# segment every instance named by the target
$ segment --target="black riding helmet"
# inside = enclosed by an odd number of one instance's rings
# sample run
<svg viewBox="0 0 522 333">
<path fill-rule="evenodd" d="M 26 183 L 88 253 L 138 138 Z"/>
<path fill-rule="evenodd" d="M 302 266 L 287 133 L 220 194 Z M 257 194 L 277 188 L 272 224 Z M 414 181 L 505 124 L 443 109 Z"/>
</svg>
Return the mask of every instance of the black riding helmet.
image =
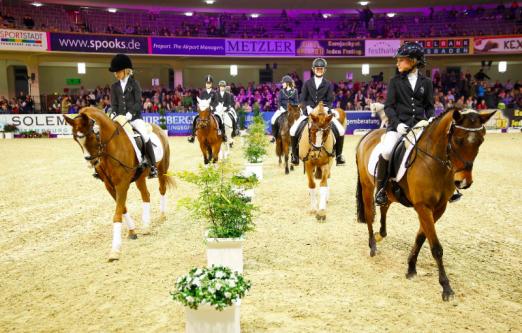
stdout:
<svg viewBox="0 0 522 333">
<path fill-rule="evenodd" d="M 419 43 L 413 42 L 406 42 L 401 46 L 400 46 L 393 58 L 406 57 L 417 60 L 416 66 L 421 67 L 425 66 L 426 62 L 424 51 L 423 47 Z"/>
<path fill-rule="evenodd" d="M 127 55 L 123 54 L 117 54 L 117 55 L 113 57 L 111 61 L 111 65 L 109 69 L 110 72 L 115 72 L 123 70 L 129 68 L 129 69 L 133 69 L 132 63 L 130 58 Z"/>
<path fill-rule="evenodd" d="M 327 63 L 325 59 L 323 58 L 315 58 L 312 64 L 312 68 L 319 67 L 327 68 Z"/>
<path fill-rule="evenodd" d="M 209 73 L 205 78 L 205 83 L 213 83 L 213 78 Z"/>
<path fill-rule="evenodd" d="M 294 82 L 292 78 L 290 77 L 292 76 L 286 75 L 284 76 L 283 76 L 281 81 L 283 84 L 283 82 L 288 84 L 292 84 Z"/>
</svg>

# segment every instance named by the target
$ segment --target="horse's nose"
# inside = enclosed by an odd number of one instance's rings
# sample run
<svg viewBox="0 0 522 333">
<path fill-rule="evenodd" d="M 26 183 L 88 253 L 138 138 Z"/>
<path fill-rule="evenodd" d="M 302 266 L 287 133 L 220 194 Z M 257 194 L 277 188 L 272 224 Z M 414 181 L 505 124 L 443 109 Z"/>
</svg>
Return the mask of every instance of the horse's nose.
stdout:
<svg viewBox="0 0 522 333">
<path fill-rule="evenodd" d="M 469 182 L 465 177 L 463 180 L 455 181 L 455 184 L 458 189 L 466 189 L 470 187 L 472 183 L 471 179 Z"/>
</svg>

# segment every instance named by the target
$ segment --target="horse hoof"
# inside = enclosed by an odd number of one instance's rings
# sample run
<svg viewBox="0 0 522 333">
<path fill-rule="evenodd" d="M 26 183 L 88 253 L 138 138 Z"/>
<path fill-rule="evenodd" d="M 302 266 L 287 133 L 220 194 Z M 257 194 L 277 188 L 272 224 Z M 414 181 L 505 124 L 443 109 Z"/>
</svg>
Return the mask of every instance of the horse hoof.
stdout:
<svg viewBox="0 0 522 333">
<path fill-rule="evenodd" d="M 326 214 L 324 210 L 320 210 L 316 215 L 316 219 L 319 221 L 325 221 L 326 217 Z"/>
<path fill-rule="evenodd" d="M 285 170 L 285 174 L 289 174 L 290 173 L 288 168 L 286 169 Z"/>
<path fill-rule="evenodd" d="M 108 261 L 111 262 L 118 260 L 119 260 L 120 256 L 120 251 L 112 250 L 111 251 L 109 255 Z"/>
<path fill-rule="evenodd" d="M 294 171 L 292 170 L 294 170 L 294 166 L 292 164 L 290 167 L 290 170 Z"/>
<path fill-rule="evenodd" d="M 371 249 L 370 252 L 370 257 L 374 257 L 376 254 L 376 249 Z"/>
<path fill-rule="evenodd" d="M 149 227 L 145 227 L 141 230 L 141 234 L 144 235 L 150 235 L 151 231 L 151 228 Z"/>
<path fill-rule="evenodd" d="M 379 234 L 381 233 L 376 232 L 375 234 L 374 232 L 374 236 L 377 243 L 378 242 L 382 241 L 383 237 Z"/>
<path fill-rule="evenodd" d="M 416 270 L 412 271 L 408 271 L 406 274 L 406 278 L 410 280 L 414 278 L 417 274 Z"/>
<path fill-rule="evenodd" d="M 165 213 L 166 212 L 161 212 L 160 215 L 160 221 L 166 221 L 167 217 Z"/>
<path fill-rule="evenodd" d="M 450 287 L 450 289 L 442 292 L 442 297 L 443 301 L 449 301 L 454 299 L 454 294 L 453 289 L 452 291 Z"/>
<path fill-rule="evenodd" d="M 137 235 L 138 234 L 136 234 L 132 233 L 134 234 L 129 234 L 128 237 L 128 239 L 130 239 L 134 240 L 138 238 Z"/>
</svg>

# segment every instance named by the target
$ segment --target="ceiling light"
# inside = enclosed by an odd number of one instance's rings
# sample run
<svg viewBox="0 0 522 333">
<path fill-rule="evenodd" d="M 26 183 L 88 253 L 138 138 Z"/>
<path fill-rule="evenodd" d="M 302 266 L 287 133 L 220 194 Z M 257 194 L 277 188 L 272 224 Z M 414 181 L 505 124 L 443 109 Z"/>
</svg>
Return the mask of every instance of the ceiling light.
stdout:
<svg viewBox="0 0 522 333">
<path fill-rule="evenodd" d="M 108 8 L 108 10 L 107 8 L 108 12 L 112 13 L 116 13 L 117 11 L 117 9 L 115 8 Z"/>
<path fill-rule="evenodd" d="M 215 1 L 213 0 L 205 0 L 205 3 L 209 5 L 211 5 L 215 3 Z"/>
<path fill-rule="evenodd" d="M 230 75 L 233 76 L 237 76 L 238 74 L 238 66 L 236 65 L 230 65 Z"/>
<path fill-rule="evenodd" d="M 254 13 L 250 15 L 252 18 L 258 18 L 260 14 L 256 13 Z"/>
<path fill-rule="evenodd" d="M 396 13 L 387 13 L 386 16 L 390 18 L 391 18 L 395 17 Z"/>
<path fill-rule="evenodd" d="M 42 5 L 43 4 L 39 2 L 35 2 L 31 4 L 36 7 L 41 7 Z"/>
<path fill-rule="evenodd" d="M 186 16 L 190 16 L 188 17 L 193 16 L 193 12 L 185 12 L 184 15 Z"/>
<path fill-rule="evenodd" d="M 507 68 L 507 62 L 505 61 L 500 61 L 498 64 L 498 70 L 501 74 L 502 73 L 506 72 Z"/>
<path fill-rule="evenodd" d="M 363 64 L 362 67 L 362 74 L 365 75 L 369 75 L 370 71 L 370 65 L 368 64 Z"/>
<path fill-rule="evenodd" d="M 327 13 L 323 13 L 325 14 L 322 14 L 322 17 L 325 19 L 329 18 L 329 16 L 330 18 L 332 14 Z"/>
<path fill-rule="evenodd" d="M 369 1 L 360 1 L 359 4 L 363 6 L 365 6 L 369 4 Z"/>
<path fill-rule="evenodd" d="M 86 64 L 84 63 L 77 63 L 77 70 L 78 74 L 85 74 L 86 72 Z"/>
</svg>

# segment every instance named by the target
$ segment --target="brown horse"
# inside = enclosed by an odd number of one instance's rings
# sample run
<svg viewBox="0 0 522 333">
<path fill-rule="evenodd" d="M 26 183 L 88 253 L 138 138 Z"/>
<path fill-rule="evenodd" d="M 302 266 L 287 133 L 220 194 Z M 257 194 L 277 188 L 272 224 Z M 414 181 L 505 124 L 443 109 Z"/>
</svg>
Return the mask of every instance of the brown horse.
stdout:
<svg viewBox="0 0 522 333">
<path fill-rule="evenodd" d="M 287 112 L 285 112 L 278 118 L 279 132 L 276 138 L 276 154 L 279 159 L 279 165 L 283 164 L 282 163 L 282 158 L 284 155 L 285 165 L 285 174 L 289 174 L 289 167 L 288 162 L 289 156 L 289 149 L 291 142 L 290 132 L 290 128 L 299 117 L 300 115 L 300 107 L 289 104 L 287 106 Z M 293 164 L 290 168 L 293 170 Z"/>
<path fill-rule="evenodd" d="M 432 254 L 438 266 L 440 283 L 443 289 L 442 297 L 445 302 L 453 297 L 454 293 L 445 272 L 442 259 L 443 250 L 436 233 L 435 224 L 443 214 L 448 202 L 456 187 L 462 189 L 470 187 L 472 183 L 472 167 L 480 146 L 484 140 L 485 132 L 484 124 L 495 112 L 479 113 L 472 110 L 463 111 L 456 109 L 450 109 L 431 122 L 425 129 L 409 159 L 409 168 L 398 184 L 417 213 L 420 221 L 420 227 L 408 259 L 408 269 L 406 277 L 410 279 L 416 275 L 416 263 L 419 252 L 426 238 L 429 242 Z M 368 171 L 369 158 L 373 149 L 379 142 L 386 130 L 381 129 L 370 132 L 360 140 L 356 150 L 356 160 L 358 172 L 357 196 L 357 213 L 358 221 L 367 224 L 369 236 L 370 257 L 376 254 L 376 241 L 386 237 L 386 214 L 390 204 L 381 207 L 380 231 L 374 235 L 372 225 L 375 216 L 374 205 L 374 194 L 375 181 Z M 397 202 L 398 198 L 392 192 L 392 184 L 388 183 L 386 190 L 390 202 Z"/>
<path fill-rule="evenodd" d="M 196 134 L 204 159 L 204 163 L 207 164 L 210 162 L 215 163 L 218 161 L 220 148 L 221 148 L 222 138 L 218 131 L 219 126 L 215 117 L 210 110 L 210 100 L 202 100 L 198 98 L 198 109 L 199 117 L 196 123 Z"/>
<path fill-rule="evenodd" d="M 118 260 L 121 252 L 121 226 L 124 218 L 128 227 L 128 238 L 136 239 L 135 225 L 127 210 L 126 203 L 127 194 L 130 184 L 135 177 L 138 167 L 138 160 L 131 142 L 120 124 L 112 120 L 102 111 L 93 107 L 84 107 L 74 119 L 64 116 L 67 123 L 71 125 L 74 139 L 80 146 L 86 159 L 91 166 L 95 167 L 106 188 L 116 202 L 116 207 L 113 219 L 113 245 L 108 261 Z M 159 179 L 159 190 L 161 195 L 160 210 L 163 215 L 166 207 L 165 193 L 168 186 L 174 185 L 174 181 L 166 174 L 169 166 L 170 153 L 168 140 L 161 128 L 156 125 L 152 125 L 153 131 L 159 138 L 164 150 L 163 158 L 157 164 Z M 135 181 L 143 202 L 143 234 L 150 234 L 150 194 L 146 185 L 146 179 L 150 170 L 148 167 Z M 99 134 L 94 128 L 95 123 L 99 128 Z"/>
<path fill-rule="evenodd" d="M 332 124 L 333 114 L 328 115 L 323 106 L 321 101 L 310 115 L 307 126 L 303 132 L 299 141 L 299 157 L 304 163 L 304 169 L 307 175 L 311 204 L 311 212 L 316 214 L 316 220 L 326 220 L 326 204 L 329 194 L 329 190 L 327 181 L 330 176 L 330 170 L 333 163 L 333 157 L 335 157 L 334 140 L 334 136 L 331 129 Z M 319 198 L 319 204 L 317 207 L 317 193 L 314 175 L 316 179 L 320 179 Z"/>
</svg>

